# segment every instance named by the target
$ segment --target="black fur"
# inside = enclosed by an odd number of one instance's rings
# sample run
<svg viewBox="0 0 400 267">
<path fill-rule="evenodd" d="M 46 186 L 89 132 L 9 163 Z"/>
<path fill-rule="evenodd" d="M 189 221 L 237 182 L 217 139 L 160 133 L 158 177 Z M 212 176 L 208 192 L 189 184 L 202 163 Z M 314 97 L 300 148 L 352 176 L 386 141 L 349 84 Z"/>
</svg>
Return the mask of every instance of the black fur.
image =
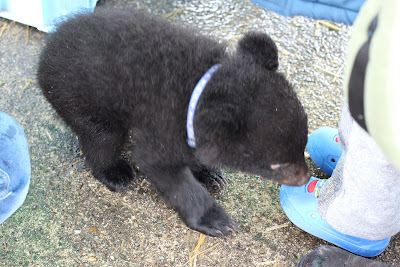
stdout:
<svg viewBox="0 0 400 267">
<path fill-rule="evenodd" d="M 166 201 L 176 209 L 189 227 L 212 236 L 228 235 L 237 227 L 222 208 L 218 205 L 199 182 L 211 186 L 224 186 L 227 181 L 214 170 L 223 166 L 229 168 L 259 175 L 289 185 L 301 185 L 308 181 L 310 174 L 303 155 L 307 137 L 307 120 L 306 115 L 295 93 L 283 75 L 276 72 L 278 65 L 277 49 L 270 37 L 262 33 L 249 33 L 239 41 L 236 53 L 228 54 L 223 44 L 189 27 L 181 27 L 162 18 L 133 11 L 98 10 L 93 14 L 76 16 L 60 25 L 55 33 L 51 34 L 41 55 L 38 71 L 38 79 L 44 95 L 60 115 L 79 137 L 81 147 L 94 176 L 115 192 L 124 190 L 134 178 L 134 172 L 126 160 L 121 157 L 121 151 L 129 130 L 134 129 L 135 152 L 134 158 L 140 169 L 152 182 Z M 188 104 L 193 88 L 205 72 L 217 62 L 222 65 L 207 85 L 195 112 L 194 127 L 197 140 L 197 149 L 187 146 L 186 123 Z M 212 180 L 207 182 L 207 172 Z"/>
</svg>

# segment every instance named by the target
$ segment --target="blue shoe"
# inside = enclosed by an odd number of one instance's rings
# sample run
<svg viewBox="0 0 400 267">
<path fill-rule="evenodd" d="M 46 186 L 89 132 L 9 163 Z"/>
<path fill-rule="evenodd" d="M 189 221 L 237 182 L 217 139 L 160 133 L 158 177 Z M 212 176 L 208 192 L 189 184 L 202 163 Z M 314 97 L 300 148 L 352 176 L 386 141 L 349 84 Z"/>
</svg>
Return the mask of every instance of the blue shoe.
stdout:
<svg viewBox="0 0 400 267">
<path fill-rule="evenodd" d="M 28 191 L 30 180 L 31 170 L 28 145 L 25 135 L 21 127 L 15 120 L 5 113 L 0 111 L 0 224 L 5 220 L 21 206 L 25 199 Z"/>
<path fill-rule="evenodd" d="M 378 255 L 384 251 L 390 240 L 389 238 L 383 240 L 373 241 L 342 234 L 330 226 L 326 221 L 322 219 L 318 212 L 318 198 L 321 188 L 326 181 L 312 177 L 306 185 L 298 187 L 282 185 L 280 191 L 280 199 L 281 205 L 285 213 L 292 223 L 303 230 L 317 237 L 327 241 L 360 256 L 371 257 Z"/>
<path fill-rule="evenodd" d="M 309 136 L 307 144 L 307 149 L 309 154 L 311 158 L 317 166 L 319 168 L 324 172 L 330 176 L 335 168 L 340 157 L 341 157 L 343 150 L 339 142 L 338 134 L 338 130 L 334 128 L 330 127 L 321 127 L 315 131 Z"/>
</svg>

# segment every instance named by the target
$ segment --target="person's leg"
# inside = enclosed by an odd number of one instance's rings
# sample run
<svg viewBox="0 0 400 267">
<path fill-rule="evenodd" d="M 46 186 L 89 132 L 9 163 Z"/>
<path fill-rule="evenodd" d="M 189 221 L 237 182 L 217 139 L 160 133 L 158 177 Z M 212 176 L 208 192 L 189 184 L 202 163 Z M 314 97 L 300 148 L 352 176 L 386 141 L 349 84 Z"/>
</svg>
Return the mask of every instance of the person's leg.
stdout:
<svg viewBox="0 0 400 267">
<path fill-rule="evenodd" d="M 31 170 L 27 140 L 21 127 L 15 120 L 5 113 L 0 111 L 0 223 L 1 223 L 14 213 L 22 204 L 26 197 L 29 187 Z"/>
<path fill-rule="evenodd" d="M 373 140 L 350 116 L 347 105 L 343 109 L 339 131 L 340 142 L 343 147 L 343 153 L 331 177 L 326 180 L 317 179 L 312 177 L 309 183 L 302 187 L 282 186 L 280 194 L 282 207 L 289 219 L 300 228 L 310 233 L 359 255 L 370 257 L 377 255 L 385 249 L 389 242 L 390 238 L 400 230 L 400 184 L 400 172 L 389 163 Z M 320 139 L 325 140 L 325 136 Z"/>
<path fill-rule="evenodd" d="M 393 167 L 385 157 L 376 143 L 351 117 L 346 105 L 343 110 L 339 131 L 339 138 L 344 150 L 342 155 L 331 177 L 322 188 L 318 204 L 320 215 L 334 228 L 342 233 L 370 240 L 381 240 L 392 236 L 400 230 L 400 176 L 400 171 Z"/>
</svg>

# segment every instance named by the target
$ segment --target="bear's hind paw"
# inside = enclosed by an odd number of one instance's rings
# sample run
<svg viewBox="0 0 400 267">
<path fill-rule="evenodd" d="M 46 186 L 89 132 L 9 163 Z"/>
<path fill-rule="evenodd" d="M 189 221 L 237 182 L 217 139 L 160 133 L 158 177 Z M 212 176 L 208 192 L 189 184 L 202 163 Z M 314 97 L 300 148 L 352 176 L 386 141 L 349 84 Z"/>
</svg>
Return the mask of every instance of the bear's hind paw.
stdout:
<svg viewBox="0 0 400 267">
<path fill-rule="evenodd" d="M 112 191 L 117 192 L 122 192 L 127 190 L 131 184 L 134 179 L 136 178 L 136 174 L 133 169 L 128 162 L 124 159 L 120 158 L 114 165 L 104 170 L 98 172 L 94 172 L 94 176 L 105 185 Z"/>
</svg>

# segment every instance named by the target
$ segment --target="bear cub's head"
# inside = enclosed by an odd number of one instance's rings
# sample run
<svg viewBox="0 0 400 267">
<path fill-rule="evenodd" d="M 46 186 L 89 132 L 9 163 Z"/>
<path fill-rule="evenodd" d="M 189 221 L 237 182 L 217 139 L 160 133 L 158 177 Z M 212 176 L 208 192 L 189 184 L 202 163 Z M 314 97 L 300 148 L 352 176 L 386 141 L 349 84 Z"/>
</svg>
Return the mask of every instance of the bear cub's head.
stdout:
<svg viewBox="0 0 400 267">
<path fill-rule="evenodd" d="M 307 116 L 294 90 L 283 74 L 277 72 L 278 66 L 278 50 L 273 40 L 266 33 L 250 32 L 238 41 L 236 52 L 222 61 L 220 68 L 211 79 L 199 101 L 194 122 L 194 128 L 197 133 L 198 145 L 197 152 L 200 160 L 206 164 L 218 166 L 224 166 L 232 169 L 254 174 L 288 185 L 301 185 L 306 183 L 311 176 L 305 160 L 304 153 L 308 135 Z"/>
</svg>

